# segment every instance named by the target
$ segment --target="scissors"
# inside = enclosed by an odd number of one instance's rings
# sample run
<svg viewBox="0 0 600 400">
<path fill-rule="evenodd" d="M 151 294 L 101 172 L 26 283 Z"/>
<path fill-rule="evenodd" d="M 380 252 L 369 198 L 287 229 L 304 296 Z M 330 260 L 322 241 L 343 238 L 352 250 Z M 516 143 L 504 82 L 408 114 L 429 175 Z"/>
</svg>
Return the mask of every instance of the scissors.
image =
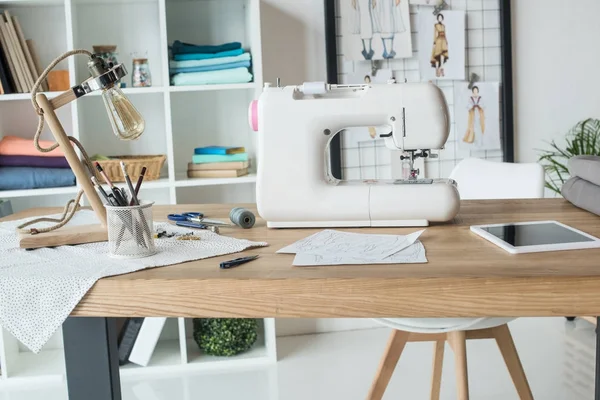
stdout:
<svg viewBox="0 0 600 400">
<path fill-rule="evenodd" d="M 188 221 L 199 220 L 203 219 L 204 215 L 203 213 L 199 212 L 185 212 L 181 214 L 170 214 L 167 216 L 168 220 L 173 221 L 181 222 L 182 221 Z"/>
</svg>

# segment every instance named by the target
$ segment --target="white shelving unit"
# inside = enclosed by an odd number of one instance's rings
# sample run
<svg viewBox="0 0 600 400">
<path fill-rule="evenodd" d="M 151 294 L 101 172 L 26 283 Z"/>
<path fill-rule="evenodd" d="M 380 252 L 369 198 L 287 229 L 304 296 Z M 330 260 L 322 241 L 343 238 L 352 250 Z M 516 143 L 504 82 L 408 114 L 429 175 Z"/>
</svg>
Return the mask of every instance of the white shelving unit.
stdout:
<svg viewBox="0 0 600 400">
<path fill-rule="evenodd" d="M 148 366 L 143 367 L 130 363 L 120 367 L 122 379 L 144 376 L 153 377 L 194 371 L 227 370 L 237 368 L 245 369 L 264 366 L 276 362 L 276 341 L 274 319 L 264 319 L 259 326 L 259 333 L 257 341 L 249 351 L 233 357 L 216 357 L 203 354 L 193 339 L 191 319 L 177 318 L 168 318 L 156 348 Z M 43 384 L 63 382 L 65 378 L 65 365 L 61 332 L 57 332 L 41 352 L 35 355 L 26 349 L 4 329 L 0 333 L 0 362 L 2 366 L 2 373 L 0 381 L 0 388 L 8 386 L 21 386 L 27 384 Z"/>
<path fill-rule="evenodd" d="M 187 179 L 186 172 L 194 147 L 213 145 L 245 146 L 256 169 L 256 138 L 246 122 L 249 102 L 257 97 L 263 85 L 260 19 L 260 0 L 0 0 L 0 9 L 7 9 L 19 18 L 26 37 L 34 40 L 43 66 L 47 65 L 56 57 L 71 48 L 84 48 L 91 51 L 93 45 L 117 44 L 118 58 L 131 71 L 131 52 L 147 52 L 153 83 L 150 88 L 131 88 L 131 75 L 124 79 L 128 86 L 124 91 L 146 120 L 146 130 L 140 139 L 133 142 L 121 142 L 112 133 L 101 98 L 96 92 L 58 110 L 58 115 L 67 133 L 81 140 L 89 154 L 122 155 L 166 154 L 167 162 L 158 180 L 144 182 L 140 197 L 154 200 L 156 204 L 227 202 L 252 202 L 255 198 L 255 174 L 237 178 L 203 179 Z M 156 376 L 185 371 L 254 366 L 271 363 L 276 360 L 274 319 L 262 320 L 260 338 L 252 350 L 237 357 L 219 358 L 202 355 L 191 338 L 189 319 L 177 318 L 168 320 L 149 367 L 126 365 L 121 370 L 123 379 L 133 376 L 147 374 Z M 175 40 L 203 44 L 218 44 L 238 40 L 252 55 L 253 82 L 244 84 L 169 87 L 168 45 Z M 0 329 L 0 386 L 62 381 L 64 377 L 64 361 L 61 332 L 57 333 L 39 354 L 29 352 L 9 333 Z M 0 136 L 9 135 L 32 138 L 37 125 L 37 118 L 30 102 L 30 94 L 0 95 Z M 0 191 L 0 198 L 11 198 L 14 211 L 37 206 L 62 206 L 80 189 L 76 186 L 46 189 Z M 88 77 L 84 56 L 77 56 L 59 64 L 56 68 L 68 70 L 72 87 Z M 42 139 L 53 140 L 47 127 L 43 130 Z M 51 99 L 59 93 L 46 93 Z"/>
<path fill-rule="evenodd" d="M 167 159 L 159 180 L 144 182 L 142 196 L 161 204 L 221 202 L 252 202 L 255 198 L 256 173 L 237 178 L 187 179 L 186 172 L 194 148 L 207 145 L 245 146 L 251 159 L 252 169 L 256 170 L 256 136 L 248 127 L 247 112 L 249 103 L 258 96 L 263 85 L 260 19 L 260 0 L 0 0 L 0 9 L 7 9 L 19 18 L 26 37 L 34 40 L 43 66 L 68 49 L 81 47 L 91 51 L 93 45 L 117 44 L 118 59 L 131 72 L 132 52 L 147 52 L 153 83 L 150 88 L 132 88 L 130 74 L 124 79 L 128 87 L 123 90 L 146 119 L 146 130 L 140 139 L 133 142 L 122 142 L 112 134 L 104 106 L 97 91 L 59 110 L 59 117 L 67 133 L 81 140 L 89 154 L 120 155 L 165 154 Z M 169 58 L 168 46 L 175 40 L 203 44 L 218 44 L 238 40 L 252 56 L 253 83 L 188 86 L 169 86 Z M 8 134 L 32 139 L 38 121 L 30 102 L 30 94 L 0 95 L 0 137 Z M 79 188 L 75 186 L 63 188 L 0 191 L 0 198 L 13 200 L 14 211 L 36 206 L 62 206 Z M 89 77 L 83 55 L 68 59 L 56 68 L 69 70 L 72 86 Z M 42 139 L 52 140 L 52 134 L 45 128 Z M 48 92 L 49 98 L 55 97 L 58 93 Z"/>
</svg>

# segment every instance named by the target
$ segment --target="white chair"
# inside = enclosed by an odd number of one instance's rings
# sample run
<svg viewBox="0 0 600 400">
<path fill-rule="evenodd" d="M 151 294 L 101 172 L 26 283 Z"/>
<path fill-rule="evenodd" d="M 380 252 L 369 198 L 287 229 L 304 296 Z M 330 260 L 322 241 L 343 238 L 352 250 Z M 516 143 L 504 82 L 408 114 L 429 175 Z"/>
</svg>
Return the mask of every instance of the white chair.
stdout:
<svg viewBox="0 0 600 400">
<path fill-rule="evenodd" d="M 431 394 L 431 400 L 439 400 L 444 347 L 447 340 L 454 352 L 457 384 L 458 400 L 469 400 L 466 349 L 466 340 L 492 338 L 496 340 L 517 391 L 521 400 L 533 400 L 532 395 L 507 324 L 512 318 L 384 318 L 375 320 L 394 329 L 391 335 L 368 396 L 368 400 L 378 400 L 382 398 L 406 343 L 413 341 L 435 341 Z M 539 164 L 518 164 L 494 162 L 479 159 L 469 158 L 460 162 L 451 173 L 450 178 L 456 181 L 462 199 L 497 199 L 542 198 L 544 189 L 544 170 Z"/>
</svg>

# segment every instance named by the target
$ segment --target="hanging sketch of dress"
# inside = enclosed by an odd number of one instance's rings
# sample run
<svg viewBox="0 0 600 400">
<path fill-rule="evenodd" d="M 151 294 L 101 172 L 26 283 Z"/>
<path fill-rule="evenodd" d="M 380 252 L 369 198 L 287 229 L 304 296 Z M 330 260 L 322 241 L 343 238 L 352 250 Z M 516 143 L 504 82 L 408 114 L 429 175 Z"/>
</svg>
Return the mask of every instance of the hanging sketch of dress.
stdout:
<svg viewBox="0 0 600 400">
<path fill-rule="evenodd" d="M 354 22 L 352 32 L 354 34 L 359 34 L 362 41 L 362 55 L 367 60 L 371 60 L 374 54 L 372 47 L 372 40 L 375 33 L 379 33 L 380 31 L 378 16 L 375 9 L 378 0 L 350 0 L 354 11 Z"/>
<path fill-rule="evenodd" d="M 468 115 L 467 130 L 462 140 L 467 143 L 472 143 L 477 147 L 482 147 L 482 136 L 485 132 L 485 114 L 484 110 L 485 106 L 481 96 L 477 94 L 469 97 L 467 104 L 468 110 Z M 473 92 L 478 91 L 478 88 L 474 87 Z"/>
<path fill-rule="evenodd" d="M 409 1 L 407 0 L 377 0 L 377 4 L 376 6 L 379 19 L 379 27 L 384 50 L 383 53 L 383 58 L 386 59 L 394 58 L 396 54 L 394 50 L 394 38 L 397 33 L 402 33 L 406 31 L 406 27 L 404 22 L 400 5 L 401 1 Z"/>
<path fill-rule="evenodd" d="M 448 43 L 446 35 L 446 27 L 442 22 L 437 22 L 434 26 L 434 42 L 432 51 L 431 62 L 431 66 L 436 69 L 436 76 L 444 76 L 443 64 L 447 62 L 449 57 L 448 48 Z M 441 14 L 438 14 L 438 21 L 442 17 Z"/>
</svg>

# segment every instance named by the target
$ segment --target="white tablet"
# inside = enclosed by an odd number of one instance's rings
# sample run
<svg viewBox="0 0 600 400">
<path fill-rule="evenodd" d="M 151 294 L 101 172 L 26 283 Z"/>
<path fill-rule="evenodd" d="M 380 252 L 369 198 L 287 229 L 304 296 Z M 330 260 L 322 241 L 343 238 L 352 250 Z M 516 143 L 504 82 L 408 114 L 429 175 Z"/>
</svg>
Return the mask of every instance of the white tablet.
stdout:
<svg viewBox="0 0 600 400">
<path fill-rule="evenodd" d="M 488 240 L 512 254 L 538 252 L 595 248 L 600 248 L 600 239 L 556 221 L 536 221 L 534 222 L 527 222 L 471 226 L 471 231 Z"/>
</svg>

